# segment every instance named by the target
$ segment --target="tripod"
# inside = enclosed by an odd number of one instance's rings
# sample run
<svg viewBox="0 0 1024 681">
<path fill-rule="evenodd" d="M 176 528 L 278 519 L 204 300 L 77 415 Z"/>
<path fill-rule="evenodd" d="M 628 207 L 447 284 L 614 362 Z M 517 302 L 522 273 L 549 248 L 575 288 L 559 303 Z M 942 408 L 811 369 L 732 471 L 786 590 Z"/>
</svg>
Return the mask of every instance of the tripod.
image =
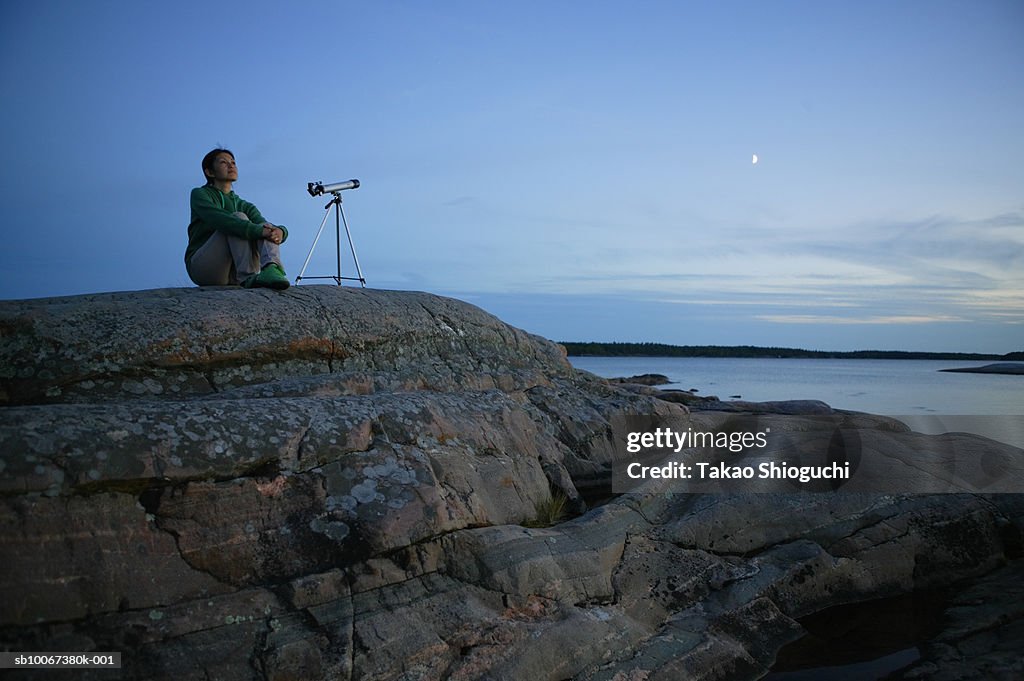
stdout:
<svg viewBox="0 0 1024 681">
<path fill-rule="evenodd" d="M 361 270 L 351 234 L 344 211 L 340 191 L 332 192 L 333 199 L 325 206 L 326 212 L 315 238 L 299 274 L 295 281 L 297 285 L 302 279 L 333 279 L 338 286 L 342 286 L 342 280 L 359 281 L 365 289 L 366 282 Z M 329 216 L 332 204 L 335 208 L 336 233 L 337 274 L 328 276 L 305 277 L 303 276 Z M 343 222 L 353 258 L 358 277 L 342 277 L 341 270 L 340 226 Z"/>
</svg>

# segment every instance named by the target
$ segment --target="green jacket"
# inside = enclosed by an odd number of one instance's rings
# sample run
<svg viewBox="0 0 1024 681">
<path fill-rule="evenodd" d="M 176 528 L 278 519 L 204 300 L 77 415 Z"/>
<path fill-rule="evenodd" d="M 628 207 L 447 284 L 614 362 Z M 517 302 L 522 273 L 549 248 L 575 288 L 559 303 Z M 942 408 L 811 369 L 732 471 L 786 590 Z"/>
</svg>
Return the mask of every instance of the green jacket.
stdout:
<svg viewBox="0 0 1024 681">
<path fill-rule="evenodd" d="M 254 205 L 242 199 L 233 191 L 226 194 L 211 184 L 192 189 L 190 198 L 191 212 L 191 221 L 188 227 L 188 243 L 185 253 L 185 262 L 188 263 L 193 254 L 217 231 L 249 240 L 262 239 L 263 225 L 267 221 Z M 250 221 L 245 221 L 232 214 L 239 211 L 248 216 Z M 275 224 L 285 233 L 282 242 L 287 239 L 288 231 L 284 226 Z"/>
</svg>

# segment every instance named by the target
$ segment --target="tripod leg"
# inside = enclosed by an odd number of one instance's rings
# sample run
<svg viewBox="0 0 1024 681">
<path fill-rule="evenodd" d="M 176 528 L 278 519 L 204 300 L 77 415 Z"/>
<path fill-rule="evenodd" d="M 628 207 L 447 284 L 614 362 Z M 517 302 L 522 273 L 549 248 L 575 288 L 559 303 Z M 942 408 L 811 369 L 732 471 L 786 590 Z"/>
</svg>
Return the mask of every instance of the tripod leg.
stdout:
<svg viewBox="0 0 1024 681">
<path fill-rule="evenodd" d="M 337 268 L 337 273 L 335 281 L 338 286 L 342 285 L 341 259 L 340 252 L 340 227 L 339 214 L 343 208 L 339 193 L 338 198 L 335 204 L 336 209 L 335 213 L 336 223 L 336 246 Z"/>
<path fill-rule="evenodd" d="M 365 288 L 366 284 L 364 276 L 363 276 L 356 252 L 347 220 L 343 209 L 342 208 L 341 213 L 350 247 L 353 257 L 353 259 L 361 285 Z"/>
<path fill-rule="evenodd" d="M 302 279 L 311 257 L 314 250 L 321 235 L 327 220 L 330 214 L 330 206 L 328 206 L 316 236 L 304 262 L 299 274 L 296 278 L 295 283 L 297 284 Z"/>
</svg>

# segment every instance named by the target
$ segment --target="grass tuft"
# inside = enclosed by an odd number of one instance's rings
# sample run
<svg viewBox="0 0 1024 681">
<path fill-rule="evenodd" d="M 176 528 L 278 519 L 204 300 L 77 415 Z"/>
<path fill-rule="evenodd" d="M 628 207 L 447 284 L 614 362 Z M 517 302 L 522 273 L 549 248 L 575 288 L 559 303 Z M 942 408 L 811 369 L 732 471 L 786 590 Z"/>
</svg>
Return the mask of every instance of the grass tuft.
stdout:
<svg viewBox="0 0 1024 681">
<path fill-rule="evenodd" d="M 566 495 L 561 491 L 556 491 L 548 498 L 538 503 L 535 507 L 535 518 L 524 523 L 524 527 L 537 528 L 550 527 L 559 523 L 565 518 L 568 499 Z"/>
</svg>

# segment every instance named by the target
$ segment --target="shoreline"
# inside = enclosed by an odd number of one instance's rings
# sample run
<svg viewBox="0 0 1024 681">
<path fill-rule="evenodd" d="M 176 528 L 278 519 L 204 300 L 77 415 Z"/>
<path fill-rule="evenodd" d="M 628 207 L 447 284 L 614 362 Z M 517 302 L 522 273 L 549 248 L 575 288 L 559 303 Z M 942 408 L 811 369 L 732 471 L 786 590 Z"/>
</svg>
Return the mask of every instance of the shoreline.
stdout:
<svg viewBox="0 0 1024 681">
<path fill-rule="evenodd" d="M 654 343 L 587 342 L 559 341 L 570 357 L 675 357 L 785 359 L 791 358 L 810 359 L 873 359 L 914 360 L 985 361 L 1005 362 L 1010 361 L 1024 361 L 1024 351 L 1017 351 L 1003 354 L 985 353 L 931 352 L 886 350 L 824 351 L 793 348 L 750 346 L 746 345 L 732 346 L 703 345 L 699 346 L 682 346 Z"/>
</svg>

